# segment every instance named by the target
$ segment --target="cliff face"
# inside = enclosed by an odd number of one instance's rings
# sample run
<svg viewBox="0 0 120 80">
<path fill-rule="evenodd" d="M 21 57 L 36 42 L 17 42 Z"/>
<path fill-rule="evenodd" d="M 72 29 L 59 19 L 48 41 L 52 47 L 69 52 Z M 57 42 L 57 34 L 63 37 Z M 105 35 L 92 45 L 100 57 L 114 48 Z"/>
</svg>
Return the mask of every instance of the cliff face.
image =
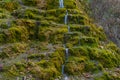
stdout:
<svg viewBox="0 0 120 80">
<path fill-rule="evenodd" d="M 118 47 L 107 39 L 104 33 L 102 28 L 95 25 L 91 20 L 84 10 L 86 10 L 82 0 L 64 0 L 64 2 L 61 0 L 6 0 L 2 1 L 2 0 L 0 2 L 0 44 L 1 42 L 0 51 L 0 79 L 5 80 L 9 79 L 10 80 L 18 80 L 23 78 L 26 80 L 26 78 L 33 80 L 52 80 L 56 79 L 60 80 L 62 79 L 66 80 L 70 79 L 74 80 L 79 79 L 84 79 L 82 78 L 88 79 L 99 80 L 104 79 L 108 80 L 109 79 L 120 79 L 119 75 L 119 68 L 117 68 L 120 63 L 120 52 Z"/>
</svg>

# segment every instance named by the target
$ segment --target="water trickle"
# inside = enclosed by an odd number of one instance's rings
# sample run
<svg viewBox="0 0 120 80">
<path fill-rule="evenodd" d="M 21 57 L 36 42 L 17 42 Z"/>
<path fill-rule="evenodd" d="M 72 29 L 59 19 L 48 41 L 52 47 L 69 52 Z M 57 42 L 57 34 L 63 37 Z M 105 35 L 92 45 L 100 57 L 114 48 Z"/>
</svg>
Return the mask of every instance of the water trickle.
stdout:
<svg viewBox="0 0 120 80">
<path fill-rule="evenodd" d="M 67 47 L 65 50 L 66 55 L 66 59 L 68 59 L 69 53 L 69 49 Z"/>
<path fill-rule="evenodd" d="M 64 8 L 64 1 L 63 0 L 59 0 L 59 6 L 60 8 Z"/>
<path fill-rule="evenodd" d="M 68 11 L 66 9 L 66 14 L 64 20 L 64 24 L 67 24 L 68 22 Z"/>
<path fill-rule="evenodd" d="M 68 24 L 68 32 L 70 32 L 70 26 Z"/>
</svg>

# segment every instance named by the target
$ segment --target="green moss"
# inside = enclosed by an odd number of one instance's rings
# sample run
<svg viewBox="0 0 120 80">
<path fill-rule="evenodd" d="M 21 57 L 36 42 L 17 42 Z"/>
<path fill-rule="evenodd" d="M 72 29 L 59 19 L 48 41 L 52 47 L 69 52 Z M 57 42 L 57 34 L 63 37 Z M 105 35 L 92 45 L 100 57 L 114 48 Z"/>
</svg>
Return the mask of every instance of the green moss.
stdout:
<svg viewBox="0 0 120 80">
<path fill-rule="evenodd" d="M 36 39 L 36 37 L 39 37 L 37 36 L 39 31 L 39 24 L 37 24 L 37 22 L 35 20 L 30 20 L 30 19 L 19 19 L 17 20 L 17 25 L 25 26 L 26 29 L 28 30 L 26 32 L 28 33 L 29 39 Z M 39 23 L 39 22 L 38 23 Z"/>
<path fill-rule="evenodd" d="M 98 62 L 96 61 L 86 61 L 85 64 L 85 70 L 86 72 L 90 72 L 94 73 L 99 71 L 103 71 L 104 69 L 102 65 Z"/>
<path fill-rule="evenodd" d="M 64 50 L 62 49 L 57 50 L 55 53 L 54 52 L 51 56 L 50 54 L 50 59 L 51 63 L 53 63 L 56 68 L 57 69 L 59 69 L 57 70 L 61 72 L 61 66 L 64 62 L 65 57 L 64 52 Z"/>
<path fill-rule="evenodd" d="M 37 0 L 31 0 L 25 1 L 27 0 L 22 0 L 22 1 L 25 5 L 32 6 L 36 6 L 37 2 Z"/>
<path fill-rule="evenodd" d="M 71 9 L 77 8 L 76 7 L 76 2 L 73 0 L 65 0 L 64 3 L 66 8 Z"/>
<path fill-rule="evenodd" d="M 5 8 L 6 10 L 11 11 L 15 10 L 19 8 L 19 4 L 17 2 L 13 1 L 8 1 L 10 2 L 6 2 L 0 6 L 1 8 Z"/>
<path fill-rule="evenodd" d="M 59 8 L 59 1 L 57 0 L 47 0 L 47 4 L 46 9 L 52 9 Z"/>
<path fill-rule="evenodd" d="M 72 14 L 68 15 L 69 23 L 70 24 L 79 24 L 84 25 L 85 24 L 84 20 L 85 20 L 84 16 L 77 14 L 73 14 L 71 15 Z"/>
<path fill-rule="evenodd" d="M 5 35 L 4 34 L 0 34 L 0 43 L 3 43 L 5 40 Z"/>
<path fill-rule="evenodd" d="M 96 28 L 97 26 L 92 24 L 91 27 L 91 35 L 96 38 L 97 38 L 102 41 L 106 41 L 107 39 L 105 34 L 103 28 L 100 27 Z"/>
<path fill-rule="evenodd" d="M 88 48 L 90 59 L 95 60 L 101 61 L 100 62 L 103 66 L 104 67 L 110 67 L 108 68 L 113 67 L 114 67 L 118 65 L 119 64 L 118 60 L 120 59 L 114 55 L 117 55 L 115 54 L 117 53 L 113 54 L 111 51 L 102 49 L 97 49 L 93 48 L 92 50 L 92 48 Z"/>
<path fill-rule="evenodd" d="M 87 47 L 78 47 L 76 48 L 70 48 L 69 50 L 69 54 L 72 56 L 82 56 L 80 55 L 85 56 L 89 58 L 88 52 L 89 53 L 87 49 Z"/>
<path fill-rule="evenodd" d="M 65 66 L 65 73 L 72 76 L 77 75 L 83 75 L 81 74 L 90 72 L 94 74 L 93 75 L 96 73 L 104 73 L 105 69 L 106 68 L 110 68 L 117 67 L 120 63 L 120 54 L 119 56 L 120 51 L 115 44 L 112 43 L 108 41 L 102 28 L 95 25 L 93 23 L 86 13 L 85 12 L 85 7 L 82 2 L 84 1 L 79 0 L 64 0 L 64 7 L 66 8 L 59 8 L 59 0 L 22 0 L 23 4 L 18 4 L 19 1 L 5 1 L 1 0 L 4 2 L 0 2 L 0 23 L 1 28 L 0 35 L 0 43 L 6 43 L 11 42 L 11 44 L 9 44 L 1 46 L 0 57 L 2 60 L 3 58 L 2 62 L 7 59 L 10 60 L 13 58 L 19 57 L 20 54 L 25 53 L 29 53 L 28 57 L 27 55 L 27 60 L 24 59 L 24 57 L 17 62 L 16 62 L 11 65 L 7 66 L 5 64 L 5 68 L 1 74 L 3 74 L 6 80 L 8 79 L 13 80 L 18 76 L 22 76 L 31 75 L 33 79 L 46 80 L 53 80 L 57 78 L 59 76 L 61 76 L 61 70 L 63 63 Z M 105 80 L 118 79 L 120 78 L 113 76 L 115 75 L 110 75 L 107 73 L 104 74 L 96 77 L 95 76 L 95 80 Z M 68 24 L 70 27 L 70 32 L 68 32 L 68 26 L 64 24 L 64 20 L 66 12 L 66 9 L 68 12 Z M 69 56 L 67 60 L 66 61 L 65 53 L 65 49 L 61 47 L 64 43 L 69 50 Z M 11 26 L 7 26 L 8 19 L 10 19 Z M 16 42 L 26 42 L 30 45 L 29 46 L 25 43 L 14 43 Z M 49 44 L 52 44 L 52 50 L 49 46 Z M 33 43 L 28 43 L 31 41 Z M 30 50 L 32 49 L 30 48 L 34 49 L 36 50 Z M 11 19 L 14 17 L 14 20 Z M 46 53 L 47 54 L 42 54 L 42 53 Z M 36 54 L 31 54 L 34 53 Z"/>
<path fill-rule="evenodd" d="M 90 27 L 89 26 L 79 25 L 70 25 L 70 30 L 72 31 L 81 32 L 86 35 L 90 34 Z"/>
<path fill-rule="evenodd" d="M 28 44 L 22 43 L 14 43 L 14 44 L 6 46 L 2 48 L 2 52 L 0 54 L 0 58 L 14 57 L 21 53 L 24 53 L 26 49 L 27 45 Z"/>
<path fill-rule="evenodd" d="M 39 40 L 42 41 L 48 41 L 50 43 L 56 44 L 64 42 L 63 41 L 63 39 L 64 35 L 63 35 L 66 31 L 67 33 L 67 27 L 61 26 L 55 26 L 55 28 L 53 24 L 53 27 L 49 27 L 51 26 L 46 27 L 44 26 L 45 27 L 40 27 L 39 36 Z M 56 37 L 56 35 L 57 35 L 57 36 Z"/>
<path fill-rule="evenodd" d="M 30 59 L 44 59 L 45 55 L 43 54 L 32 54 L 27 57 Z"/>
<path fill-rule="evenodd" d="M 25 41 L 28 39 L 28 33 L 27 29 L 23 26 L 20 26 L 16 27 L 12 27 L 8 29 L 9 30 L 4 32 L 5 36 L 9 39 L 6 39 L 7 42 L 12 42 Z"/>
<path fill-rule="evenodd" d="M 80 45 L 84 45 L 93 46 L 98 46 L 98 40 L 96 38 L 92 37 L 81 37 L 80 40 Z"/>
</svg>

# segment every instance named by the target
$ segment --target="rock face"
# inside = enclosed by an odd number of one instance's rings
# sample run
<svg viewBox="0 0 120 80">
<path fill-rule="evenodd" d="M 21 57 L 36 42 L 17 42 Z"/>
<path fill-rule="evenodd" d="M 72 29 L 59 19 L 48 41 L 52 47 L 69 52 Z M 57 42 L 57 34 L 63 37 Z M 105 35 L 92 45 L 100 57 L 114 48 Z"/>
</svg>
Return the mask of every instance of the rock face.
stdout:
<svg viewBox="0 0 120 80">
<path fill-rule="evenodd" d="M 120 51 L 118 47 L 113 43 L 108 40 L 107 39 L 102 28 L 95 25 L 91 20 L 84 10 L 86 10 L 82 0 L 64 0 L 64 6 L 60 7 L 60 3 L 62 0 L 9 0 L 5 0 L 0 2 L 0 45 L 1 43 L 0 50 L 0 64 L 2 64 L 2 70 L 0 73 L 0 80 L 8 80 L 6 79 L 14 80 L 19 80 L 23 79 L 27 80 L 31 79 L 32 80 L 62 80 L 62 79 L 66 80 L 87 79 L 97 80 L 106 79 L 104 80 L 113 79 L 120 79 L 119 72 L 114 72 L 120 64 Z M 112 70 L 115 74 L 110 74 Z"/>
</svg>

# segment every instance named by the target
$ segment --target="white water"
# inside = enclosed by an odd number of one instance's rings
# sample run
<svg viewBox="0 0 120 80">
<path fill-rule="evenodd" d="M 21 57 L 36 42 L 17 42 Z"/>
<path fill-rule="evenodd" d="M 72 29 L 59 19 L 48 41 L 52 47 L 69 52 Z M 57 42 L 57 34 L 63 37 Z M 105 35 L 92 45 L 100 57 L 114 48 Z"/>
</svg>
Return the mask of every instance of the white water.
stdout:
<svg viewBox="0 0 120 80">
<path fill-rule="evenodd" d="M 64 20 L 64 24 L 67 24 L 68 22 L 68 11 L 66 9 L 66 14 Z"/>
<path fill-rule="evenodd" d="M 59 0 L 59 6 L 60 8 L 64 8 L 64 1 L 63 0 Z"/>
</svg>

